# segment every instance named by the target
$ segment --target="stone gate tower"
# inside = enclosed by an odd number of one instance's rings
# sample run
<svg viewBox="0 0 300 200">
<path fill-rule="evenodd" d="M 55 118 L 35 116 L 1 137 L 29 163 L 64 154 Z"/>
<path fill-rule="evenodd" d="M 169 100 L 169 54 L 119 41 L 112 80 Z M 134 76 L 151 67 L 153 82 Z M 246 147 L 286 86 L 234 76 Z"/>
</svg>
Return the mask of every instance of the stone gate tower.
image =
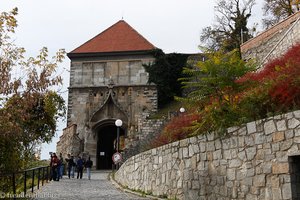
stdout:
<svg viewBox="0 0 300 200">
<path fill-rule="evenodd" d="M 156 85 L 148 85 L 148 74 L 144 69 L 143 64 L 148 64 L 154 61 L 154 57 L 150 53 L 157 48 L 149 42 L 128 24 L 124 20 L 121 20 L 66 55 L 71 59 L 68 105 L 67 128 L 65 128 L 59 142 L 57 144 L 57 153 L 62 152 L 64 156 L 69 153 L 74 155 L 81 154 L 90 156 L 94 163 L 94 166 L 98 169 L 109 169 L 112 165 L 112 155 L 115 151 L 115 144 L 117 132 L 117 128 L 115 124 L 115 119 L 121 119 L 123 122 L 120 133 L 121 137 L 121 147 L 130 145 L 130 139 L 135 137 L 135 132 L 138 128 L 138 120 L 143 112 L 157 112 L 157 94 Z"/>
</svg>

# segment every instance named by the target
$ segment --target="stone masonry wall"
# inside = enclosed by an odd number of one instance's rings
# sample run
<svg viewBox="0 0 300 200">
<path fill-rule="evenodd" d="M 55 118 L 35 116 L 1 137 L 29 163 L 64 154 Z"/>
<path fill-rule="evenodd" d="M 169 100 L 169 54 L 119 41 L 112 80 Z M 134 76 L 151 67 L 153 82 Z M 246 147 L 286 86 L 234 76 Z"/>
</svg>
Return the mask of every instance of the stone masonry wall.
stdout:
<svg viewBox="0 0 300 200">
<path fill-rule="evenodd" d="M 79 152 L 80 154 L 80 142 L 76 136 L 77 134 L 77 125 L 73 124 L 63 129 L 63 133 L 60 137 L 59 139 L 61 139 L 57 142 L 56 151 L 56 152 L 58 156 L 61 152 L 63 156 L 65 158 L 66 158 L 68 153 L 69 154 L 76 156 Z"/>
<path fill-rule="evenodd" d="M 205 136 L 198 136 L 179 141 L 150 150 L 132 157 L 126 161 L 116 173 L 115 178 L 117 182 L 132 189 L 150 192 L 155 195 L 169 196 L 169 198 L 186 199 L 216 199 L 220 200 L 239 199 L 292 199 L 292 191 L 295 191 L 295 187 L 291 188 L 291 178 L 296 174 L 292 174 L 291 159 L 300 154 L 300 111 L 295 111 L 290 113 L 248 123 L 240 127 L 234 127 L 227 129 L 230 136 L 221 138 L 212 134 Z"/>
<path fill-rule="evenodd" d="M 68 104 L 68 109 L 67 124 L 77 124 L 79 132 L 83 132 L 85 124 L 90 120 L 86 114 L 90 101 L 94 104 L 100 105 L 100 103 L 106 98 L 107 87 L 111 80 L 113 80 L 114 86 L 119 88 L 117 96 L 119 103 L 125 108 L 131 107 L 130 116 L 134 116 L 136 113 L 140 113 L 139 106 L 154 107 L 149 109 L 157 110 L 157 102 L 152 103 L 157 99 L 156 94 L 149 99 L 149 94 L 143 94 L 145 90 L 149 93 L 157 91 L 147 83 L 148 79 L 148 74 L 144 69 L 143 64 L 149 64 L 154 60 L 153 56 L 149 55 L 132 56 L 128 55 L 118 56 L 98 57 L 93 59 L 89 58 L 81 59 L 77 59 L 73 58 L 71 61 L 70 76 L 70 82 Z M 97 111 L 98 110 L 91 110 L 90 113 Z M 95 95 L 94 98 L 90 98 L 91 95 Z M 134 122 L 135 118 L 130 120 Z"/>
<path fill-rule="evenodd" d="M 289 48 L 299 42 L 300 42 L 300 12 L 299 12 L 289 17 L 285 20 L 275 25 L 269 29 L 263 32 L 254 38 L 246 42 L 241 45 L 241 50 L 243 59 L 247 60 L 251 58 L 257 59 L 255 60 L 262 65 L 273 59 L 278 57 L 285 53 Z"/>
<path fill-rule="evenodd" d="M 126 160 L 132 156 L 142 152 L 149 148 L 150 142 L 156 137 L 158 133 L 160 133 L 166 122 L 166 120 L 162 119 L 147 119 L 147 114 L 144 113 L 139 117 L 138 122 L 138 129 L 136 133 L 133 137 L 129 137 L 126 139 L 129 141 L 125 143 L 130 144 L 128 145 L 123 153 L 123 160 Z"/>
</svg>

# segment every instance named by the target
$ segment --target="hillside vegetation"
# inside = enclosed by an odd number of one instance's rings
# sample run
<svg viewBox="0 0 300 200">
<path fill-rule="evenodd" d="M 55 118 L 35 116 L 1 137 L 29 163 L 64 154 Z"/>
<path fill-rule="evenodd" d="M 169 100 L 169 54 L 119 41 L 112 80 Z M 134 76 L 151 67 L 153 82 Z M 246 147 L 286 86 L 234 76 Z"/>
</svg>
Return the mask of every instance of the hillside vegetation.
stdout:
<svg viewBox="0 0 300 200">
<path fill-rule="evenodd" d="M 209 55 L 209 59 L 204 62 L 200 62 L 192 69 L 188 68 L 183 72 L 189 77 L 181 79 L 185 88 L 189 88 L 190 92 L 186 98 L 176 98 L 187 106 L 186 112 L 173 118 L 165 127 L 161 133 L 152 142 L 152 147 L 158 146 L 178 140 L 200 134 L 206 134 L 210 132 L 215 132 L 221 135 L 226 134 L 227 127 L 236 126 L 251 121 L 298 109 L 300 108 L 300 43 L 292 47 L 282 56 L 266 64 L 263 69 L 259 71 L 255 71 L 255 63 L 251 61 L 247 63 L 240 59 L 238 54 L 234 51 L 227 53 L 219 51 Z"/>
</svg>

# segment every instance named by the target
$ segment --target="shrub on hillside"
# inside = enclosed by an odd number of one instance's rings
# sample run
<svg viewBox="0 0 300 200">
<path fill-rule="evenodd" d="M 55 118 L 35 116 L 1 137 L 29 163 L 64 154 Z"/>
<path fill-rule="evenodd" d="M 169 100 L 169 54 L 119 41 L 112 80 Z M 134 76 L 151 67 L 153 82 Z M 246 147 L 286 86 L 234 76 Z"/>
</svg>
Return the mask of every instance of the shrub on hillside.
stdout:
<svg viewBox="0 0 300 200">
<path fill-rule="evenodd" d="M 243 123 L 267 117 L 271 115 L 278 114 L 300 108 L 300 43 L 291 48 L 282 56 L 266 64 L 261 71 L 245 73 L 252 69 L 247 66 L 240 60 L 238 60 L 234 53 L 228 54 L 222 54 L 216 53 L 207 61 L 199 65 L 197 69 L 187 71 L 192 75 L 190 79 L 184 79 L 191 82 L 186 82 L 186 86 L 190 86 L 193 90 L 186 100 L 191 106 L 196 107 L 194 114 L 176 117 L 166 126 L 161 134 L 153 142 L 154 146 L 158 146 L 191 136 L 197 134 L 205 134 L 212 131 L 221 134 L 226 134 L 226 128 L 239 125 Z"/>
<path fill-rule="evenodd" d="M 151 145 L 152 147 L 153 148 L 166 144 L 179 140 L 186 138 L 190 135 L 191 131 L 191 127 L 195 121 L 199 120 L 200 116 L 196 114 L 185 114 L 185 113 L 173 118 L 164 128 L 162 132 L 153 140 Z"/>
<path fill-rule="evenodd" d="M 259 101 L 249 109 L 244 108 L 249 112 L 252 108 L 256 106 L 260 107 L 259 114 L 260 112 L 260 117 L 265 117 L 269 113 L 278 113 L 285 112 L 291 110 L 300 108 L 300 44 L 297 44 L 289 49 L 284 55 L 266 64 L 264 68 L 260 71 L 253 73 L 248 73 L 238 81 L 241 83 L 251 82 L 251 87 L 245 90 L 244 94 L 242 99 L 241 106 L 248 104 L 253 101 L 253 98 L 257 98 Z M 259 104 L 263 105 L 264 107 L 257 105 Z"/>
<path fill-rule="evenodd" d="M 234 51 L 227 53 L 222 51 L 207 54 L 208 58 L 205 62 L 199 62 L 193 69 L 185 69 L 184 72 L 189 77 L 182 78 L 184 86 L 192 90 L 187 96 L 186 101 L 192 106 L 201 105 L 197 107 L 197 112 L 202 118 L 193 126 L 195 134 L 201 134 L 215 131 L 222 133 L 226 127 L 236 125 L 240 120 L 240 111 L 238 106 L 239 96 L 238 96 L 244 89 L 244 85 L 236 82 L 240 77 L 246 74 L 246 73 L 255 69 L 252 61 L 247 63 L 240 58 L 238 51 Z"/>
</svg>

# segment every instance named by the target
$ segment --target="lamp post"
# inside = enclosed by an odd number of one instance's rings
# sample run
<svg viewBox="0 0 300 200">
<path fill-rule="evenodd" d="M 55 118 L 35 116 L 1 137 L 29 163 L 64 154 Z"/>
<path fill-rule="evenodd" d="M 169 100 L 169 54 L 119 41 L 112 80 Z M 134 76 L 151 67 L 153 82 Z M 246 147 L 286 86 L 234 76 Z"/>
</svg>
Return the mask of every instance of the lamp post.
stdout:
<svg viewBox="0 0 300 200">
<path fill-rule="evenodd" d="M 181 116 L 179 117 L 182 117 L 184 124 L 186 121 L 185 113 L 185 109 L 186 108 L 182 107 L 179 109 L 180 113 Z"/>
<path fill-rule="evenodd" d="M 182 107 L 178 110 L 182 113 L 186 112 L 185 111 L 185 108 L 183 107 Z"/>
<path fill-rule="evenodd" d="M 121 119 L 117 119 L 115 122 L 115 124 L 117 127 L 117 152 L 119 152 L 119 140 L 120 128 L 122 125 L 122 120 Z"/>
</svg>

